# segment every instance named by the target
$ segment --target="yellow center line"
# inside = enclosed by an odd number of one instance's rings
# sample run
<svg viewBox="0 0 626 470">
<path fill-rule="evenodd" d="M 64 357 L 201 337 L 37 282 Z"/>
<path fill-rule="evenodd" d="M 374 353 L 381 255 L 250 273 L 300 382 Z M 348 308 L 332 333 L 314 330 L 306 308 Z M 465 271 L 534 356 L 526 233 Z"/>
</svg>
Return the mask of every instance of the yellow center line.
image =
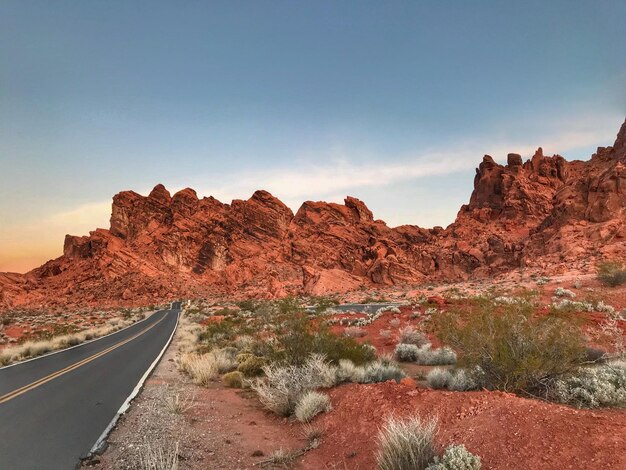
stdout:
<svg viewBox="0 0 626 470">
<path fill-rule="evenodd" d="M 166 315 L 164 315 L 161 319 L 132 336 L 106 349 L 95 354 L 51 374 L 19 388 L 0 397 L 0 404 L 4 403 L 18 396 L 42 385 L 58 377 L 74 370 L 118 348 L 144 334 L 165 319 Z"/>
</svg>

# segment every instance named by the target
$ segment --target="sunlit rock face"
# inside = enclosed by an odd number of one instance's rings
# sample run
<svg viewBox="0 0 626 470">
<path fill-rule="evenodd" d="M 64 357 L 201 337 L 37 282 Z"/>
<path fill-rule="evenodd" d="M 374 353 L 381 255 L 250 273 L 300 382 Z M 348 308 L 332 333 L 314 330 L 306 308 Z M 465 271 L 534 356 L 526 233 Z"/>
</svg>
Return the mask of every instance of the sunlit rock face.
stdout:
<svg viewBox="0 0 626 470">
<path fill-rule="evenodd" d="M 160 183 L 146 197 L 129 190 L 114 195 L 109 229 L 97 229 L 85 237 L 66 236 L 63 255 L 24 275 L 1 275 L 0 280 L 0 307 L 63 305 L 149 304 L 167 299 L 227 294 L 243 297 L 276 297 L 291 294 L 340 292 L 371 286 L 390 286 L 491 276 L 515 269 L 561 270 L 585 267 L 599 259 L 623 254 L 625 248 L 626 166 L 626 121 L 612 147 L 600 147 L 589 161 L 566 161 L 562 156 L 544 156 L 541 147 L 525 162 L 519 154 L 509 154 L 503 166 L 486 154 L 477 168 L 469 204 L 462 206 L 453 225 L 428 229 L 408 225 L 392 228 L 375 218 L 364 202 L 348 196 L 343 204 L 307 201 L 295 213 L 267 191 L 256 191 L 250 198 L 225 204 L 211 197 L 199 198 L 193 189 L 187 188 L 172 194 Z"/>
</svg>

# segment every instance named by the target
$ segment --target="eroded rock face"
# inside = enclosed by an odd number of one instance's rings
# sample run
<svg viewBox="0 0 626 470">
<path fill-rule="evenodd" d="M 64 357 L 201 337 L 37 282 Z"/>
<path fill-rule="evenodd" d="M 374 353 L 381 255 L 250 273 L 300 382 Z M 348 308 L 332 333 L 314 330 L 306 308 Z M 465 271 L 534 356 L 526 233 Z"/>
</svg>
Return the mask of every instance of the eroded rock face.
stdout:
<svg viewBox="0 0 626 470">
<path fill-rule="evenodd" d="M 415 284 L 428 281 L 458 280 L 497 274 L 521 267 L 534 267 L 545 270 L 563 263 L 586 263 L 599 257 L 624 253 L 626 234 L 626 121 L 612 147 L 600 148 L 588 162 L 568 162 L 560 156 L 544 156 L 541 147 L 525 162 L 519 154 L 508 154 L 506 166 L 486 155 L 477 169 L 469 204 L 462 206 L 453 225 L 428 229 L 408 225 L 392 228 L 377 219 L 362 201 L 348 196 L 343 204 L 307 201 L 295 213 L 267 191 L 257 191 L 248 199 L 225 204 L 211 197 L 199 198 L 194 190 L 187 188 L 172 194 L 160 183 L 146 197 L 129 190 L 114 196 L 109 230 L 98 229 L 84 237 L 66 236 L 63 255 L 23 276 L 0 276 L 1 305 L 44 305 L 54 303 L 72 303 L 90 305 L 142 303 L 217 294 L 269 297 L 306 293 L 317 294 L 357 289 L 363 286 Z"/>
</svg>

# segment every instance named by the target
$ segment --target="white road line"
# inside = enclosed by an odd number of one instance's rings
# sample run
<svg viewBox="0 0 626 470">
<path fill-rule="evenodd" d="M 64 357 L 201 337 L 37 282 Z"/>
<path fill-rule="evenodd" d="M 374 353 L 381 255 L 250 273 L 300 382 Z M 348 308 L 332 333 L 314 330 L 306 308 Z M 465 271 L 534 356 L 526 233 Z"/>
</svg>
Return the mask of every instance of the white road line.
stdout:
<svg viewBox="0 0 626 470">
<path fill-rule="evenodd" d="M 177 329 L 177 328 L 182 310 L 179 310 L 174 328 L 168 340 L 160 353 L 143 375 L 131 393 L 124 402 L 112 420 L 92 447 L 87 455 L 80 460 L 84 460 L 104 450 L 104 445 L 109 434 L 119 419 L 128 409 L 132 400 L 138 395 L 148 377 L 160 360 L 169 346 Z"/>
</svg>

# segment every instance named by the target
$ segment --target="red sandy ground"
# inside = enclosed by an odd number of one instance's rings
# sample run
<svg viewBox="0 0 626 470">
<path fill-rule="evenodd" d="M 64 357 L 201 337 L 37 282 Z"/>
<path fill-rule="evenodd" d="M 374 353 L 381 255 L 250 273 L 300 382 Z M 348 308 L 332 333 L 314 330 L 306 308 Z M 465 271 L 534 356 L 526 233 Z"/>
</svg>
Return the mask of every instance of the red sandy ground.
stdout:
<svg viewBox="0 0 626 470">
<path fill-rule="evenodd" d="M 388 383 L 367 385 L 345 385 L 330 391 L 333 411 L 318 418 L 314 424 L 325 428 L 323 444 L 305 456 L 301 468 L 312 469 L 328 468 L 375 469 L 375 441 L 378 429 L 389 414 L 402 416 L 416 414 L 425 417 L 437 417 L 439 422 L 438 446 L 444 447 L 452 443 L 463 443 L 472 452 L 482 457 L 483 469 L 604 469 L 626 469 L 626 410 L 580 410 L 499 392 L 455 392 L 424 390 Z"/>
</svg>

